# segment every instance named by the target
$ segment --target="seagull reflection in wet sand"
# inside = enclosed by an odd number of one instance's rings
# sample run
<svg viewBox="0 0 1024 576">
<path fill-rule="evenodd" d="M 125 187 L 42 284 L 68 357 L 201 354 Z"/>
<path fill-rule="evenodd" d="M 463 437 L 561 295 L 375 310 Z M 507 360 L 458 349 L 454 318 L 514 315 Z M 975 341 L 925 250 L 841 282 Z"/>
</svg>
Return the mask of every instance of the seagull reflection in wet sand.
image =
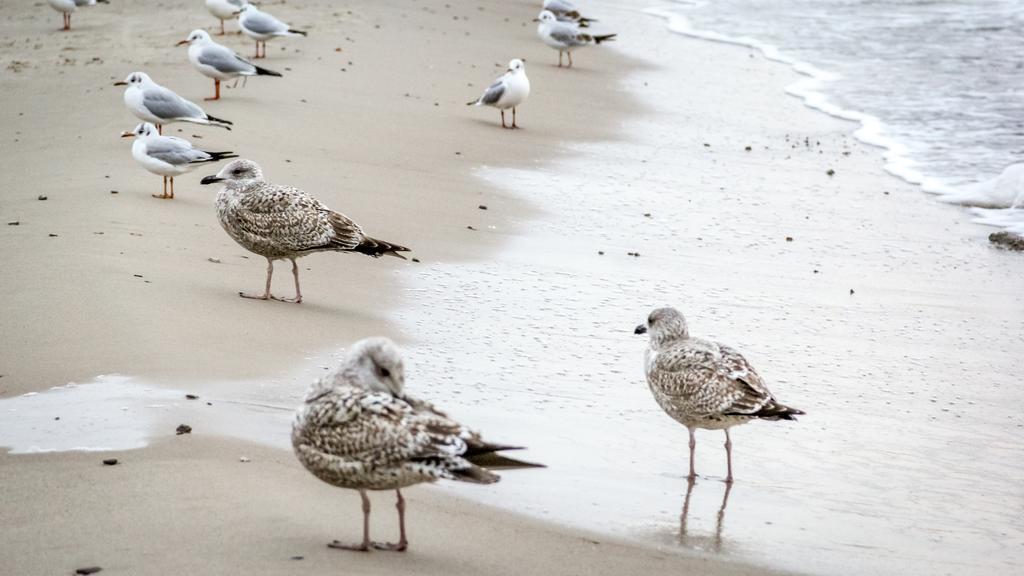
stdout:
<svg viewBox="0 0 1024 576">
<path fill-rule="evenodd" d="M 702 535 L 692 535 L 688 533 L 688 518 L 691 499 L 696 479 L 689 479 L 680 519 L 680 529 L 679 540 L 682 545 L 698 549 L 705 549 L 709 537 Z M 714 536 L 711 540 L 710 550 L 714 552 L 721 552 L 722 542 L 722 528 L 729 497 L 733 484 L 726 482 L 721 504 L 717 513 Z"/>
</svg>

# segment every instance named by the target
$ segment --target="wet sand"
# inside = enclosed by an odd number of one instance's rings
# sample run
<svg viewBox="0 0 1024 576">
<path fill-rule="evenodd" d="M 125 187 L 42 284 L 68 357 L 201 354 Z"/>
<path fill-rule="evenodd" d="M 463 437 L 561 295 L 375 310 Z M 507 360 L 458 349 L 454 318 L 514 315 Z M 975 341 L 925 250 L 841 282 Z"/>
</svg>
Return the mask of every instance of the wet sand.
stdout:
<svg viewBox="0 0 1024 576">
<path fill-rule="evenodd" d="M 992 573 L 1016 559 L 1024 530 L 1001 503 L 1019 501 L 1022 445 L 1004 434 L 1020 428 L 1018 391 L 1004 383 L 1022 343 L 1021 260 L 987 246 L 986 229 L 883 173 L 877 151 L 850 139 L 851 125 L 814 113 L 782 93 L 795 76 L 745 50 L 673 37 L 654 19 L 604 1 L 595 5 L 630 42 L 579 52 L 573 72 L 550 67 L 558 56 L 533 38 L 532 3 L 482 3 L 482 9 L 379 2 L 345 10 L 284 4 L 267 8 L 312 33 L 310 38 L 272 41 L 265 66 L 285 72 L 285 80 L 258 78 L 207 109 L 239 124 L 232 133 L 186 127 L 212 149 L 231 149 L 261 162 L 271 181 L 301 185 L 361 223 L 370 234 L 410 245 L 420 263 L 319 254 L 303 261 L 304 305 L 241 301 L 235 292 L 261 286 L 264 264 L 231 243 L 212 217 L 212 191 L 196 185 L 204 170 L 181 178 L 173 204 L 150 199 L 160 180 L 137 167 L 117 133 L 134 125 L 111 82 L 138 68 L 196 101 L 213 88 L 170 48 L 180 31 L 93 38 L 88 30 L 142 14 L 141 8 L 103 7 L 74 16 L 91 47 L 62 52 L 48 26 L 52 11 L 20 9 L 10 23 L 39 37 L 4 49 L 6 58 L 29 61 L 3 95 L 0 119 L 20 133 L 4 144 L 3 167 L 17 185 L 3 191 L 4 237 L 0 245 L 11 273 L 0 277 L 0 292 L 10 296 L 0 323 L 11 344 L 0 350 L 0 397 L 118 372 L 137 377 L 137 409 L 152 448 L 116 454 L 127 466 L 103 469 L 96 454 L 5 456 L 0 463 L 25 495 L 60 482 L 60 499 L 14 498 L 1 515 L 20 518 L 14 568 L 120 561 L 125 573 L 188 566 L 193 559 L 166 557 L 166 550 L 203 546 L 202 558 L 244 567 L 294 571 L 290 556 L 304 555 L 303 570 L 326 574 L 339 566 L 322 542 L 358 533 L 357 499 L 314 481 L 283 449 L 287 441 L 288 409 L 341 345 L 380 332 L 398 338 L 409 350 L 409 387 L 498 438 L 530 445 L 530 456 L 552 466 L 542 474 L 512 473 L 493 489 L 457 487 L 412 490 L 414 556 L 391 561 L 424 573 L 530 572 L 562 562 L 561 570 L 743 572 L 745 563 L 816 573 L 933 572 Z M 666 303 L 687 311 L 694 333 L 721 339 L 745 351 L 781 399 L 810 413 L 798 424 L 756 423 L 734 433 L 738 480 L 724 508 L 724 456 L 719 433 L 698 436 L 698 483 L 687 493 L 684 431 L 659 412 L 641 379 L 642 340 L 630 333 L 650 308 Z M 514 56 L 525 57 L 534 90 L 514 134 L 495 128 L 498 112 L 464 107 Z M 108 508 L 133 518 L 154 516 L 148 491 L 180 505 L 169 529 L 147 519 L 120 549 L 99 535 L 78 534 Z M 42 114 L 67 101 L 58 89 L 66 82 L 84 94 L 65 128 L 51 125 Z M 151 397 L 154 383 L 201 394 L 211 409 Z M 85 555 L 53 554 L 37 534 L 48 532 L 78 543 Z M 53 147 L 71 169 L 18 171 Z M 390 496 L 375 497 L 375 525 L 393 529 Z M 139 66 L 115 50 L 127 37 L 147 55 Z M 83 503 L 69 519 L 48 514 L 64 498 Z M 316 25 L 335 10 L 341 34 L 318 34 Z M 375 556 L 354 559 L 364 571 L 394 570 Z M 193 437 L 169 438 L 182 416 L 196 428 Z M 221 521 L 244 528 L 222 547 Z M 199 8 L 180 9 L 199 25 L 212 25 Z M 68 51 L 77 62 L 45 73 Z M 286 267 L 280 267 L 277 288 L 291 290 Z M 396 34 L 420 49 L 411 51 L 389 41 Z M 228 43 L 246 54 L 250 43 L 229 36 Z M 453 494 L 506 509 L 482 508 Z M 568 527 L 524 519 L 521 512 Z M 255 476 L 244 467 L 267 462 Z"/>
</svg>

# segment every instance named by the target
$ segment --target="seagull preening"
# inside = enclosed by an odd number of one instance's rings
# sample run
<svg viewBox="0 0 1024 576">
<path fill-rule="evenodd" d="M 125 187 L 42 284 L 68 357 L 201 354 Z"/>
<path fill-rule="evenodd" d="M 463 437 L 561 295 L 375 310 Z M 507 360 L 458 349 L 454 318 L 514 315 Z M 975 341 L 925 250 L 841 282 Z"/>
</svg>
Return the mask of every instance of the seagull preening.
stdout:
<svg viewBox="0 0 1024 576">
<path fill-rule="evenodd" d="M 543 0 L 542 9 L 552 12 L 559 21 L 575 23 L 582 27 L 587 27 L 590 22 L 596 22 L 596 19 L 588 18 L 582 16 L 573 2 L 569 0 Z"/>
<path fill-rule="evenodd" d="M 644 355 L 646 379 L 659 406 L 672 418 L 687 427 L 689 432 L 690 480 L 694 479 L 695 429 L 725 430 L 728 467 L 727 482 L 733 482 L 729 428 L 755 419 L 774 420 L 794 420 L 805 413 L 778 403 L 755 370 L 739 352 L 725 345 L 690 337 L 685 317 L 673 308 L 659 308 L 650 313 L 646 323 L 636 327 L 635 334 L 649 334 L 649 346 Z"/>
<path fill-rule="evenodd" d="M 227 47 L 215 42 L 205 30 L 197 29 L 190 33 L 187 39 L 180 41 L 177 45 L 189 44 L 188 57 L 193 66 L 202 74 L 213 79 L 215 87 L 215 95 L 204 100 L 220 100 L 220 84 L 222 80 L 236 79 L 240 76 L 256 76 L 260 75 L 282 77 L 280 73 L 257 66 L 246 60 Z"/>
<path fill-rule="evenodd" d="M 522 103 L 529 96 L 530 90 L 530 83 L 525 71 L 525 61 L 521 59 L 514 59 L 509 62 L 507 71 L 490 85 L 478 99 L 467 103 L 467 105 L 481 106 L 486 105 L 500 108 L 502 128 L 518 128 L 516 121 L 516 107 Z M 507 126 L 505 120 L 505 110 L 512 108 L 512 126 Z"/>
<path fill-rule="evenodd" d="M 217 175 L 204 177 L 200 184 L 223 183 L 224 187 L 217 195 L 216 204 L 218 219 L 228 235 L 244 248 L 267 259 L 268 264 L 265 290 L 263 294 L 247 294 L 240 291 L 239 296 L 256 299 L 302 302 L 296 259 L 317 252 L 329 251 L 344 252 L 358 252 L 375 258 L 386 254 L 405 259 L 398 253 L 410 250 L 402 246 L 368 237 L 357 224 L 345 216 L 330 209 L 317 199 L 298 188 L 270 184 L 264 180 L 261 168 L 251 160 L 235 160 L 224 167 Z M 286 259 L 291 261 L 296 293 L 294 300 L 271 296 L 270 290 L 273 271 L 273 260 Z"/>
<path fill-rule="evenodd" d="M 307 32 L 290 28 L 289 25 L 279 20 L 270 14 L 262 11 L 250 4 L 246 4 L 240 8 L 239 23 L 242 32 L 256 41 L 256 52 L 254 59 L 266 58 L 266 40 L 279 36 L 307 36 Z M 261 42 L 263 47 L 262 56 L 260 50 Z"/>
<path fill-rule="evenodd" d="M 225 20 L 234 19 L 239 13 L 242 7 L 249 3 L 245 0 L 205 0 L 205 4 L 208 10 L 220 23 L 220 30 L 219 35 L 224 35 L 225 31 L 224 24 Z"/>
<path fill-rule="evenodd" d="M 592 44 L 597 44 L 614 39 L 618 34 L 593 35 L 581 32 L 578 26 L 570 22 L 560 22 L 550 10 L 543 10 L 535 21 L 539 22 L 537 30 L 537 34 L 544 43 L 550 47 L 559 51 L 559 67 L 562 66 L 562 53 L 568 53 L 568 67 L 572 67 L 573 63 L 572 56 L 572 51 L 580 47 Z"/>
<path fill-rule="evenodd" d="M 132 157 L 149 172 L 163 176 L 163 195 L 152 194 L 155 198 L 174 199 L 174 177 L 192 171 L 201 164 L 209 163 L 238 157 L 231 152 L 208 152 L 195 148 L 189 141 L 179 138 L 159 135 L 154 125 L 150 123 L 141 123 L 132 131 L 122 132 L 121 137 L 135 137 L 132 147 Z M 170 181 L 170 192 L 168 195 L 168 181 Z"/>
<path fill-rule="evenodd" d="M 71 14 L 76 11 L 78 7 L 95 5 L 98 3 L 109 4 L 109 0 L 47 0 L 49 5 L 55 10 L 62 13 L 63 19 L 63 26 L 61 30 L 66 31 L 70 30 Z"/>
<path fill-rule="evenodd" d="M 230 130 L 232 122 L 208 115 L 196 104 L 181 97 L 172 91 L 156 83 L 144 72 L 134 72 L 127 77 L 125 81 L 113 83 L 117 86 L 127 86 L 124 95 L 124 101 L 129 110 L 142 121 L 153 123 L 162 134 L 162 125 L 180 121 L 220 127 Z"/>
<path fill-rule="evenodd" d="M 492 444 L 427 403 L 404 394 L 404 368 L 400 352 L 388 338 L 362 339 L 352 346 L 338 369 L 312 385 L 294 419 L 292 431 L 293 450 L 303 466 L 318 478 L 334 486 L 358 490 L 362 499 L 363 539 L 359 544 L 344 544 L 336 540 L 328 545 L 333 548 L 367 551 L 371 548 L 404 551 L 408 544 L 405 528 L 405 501 L 399 489 L 413 485 L 443 479 L 483 484 L 498 482 L 499 476 L 488 469 L 532 468 L 542 466 L 512 459 L 496 453 L 518 447 Z M 400 537 L 397 543 L 376 543 L 369 539 L 370 502 L 366 490 L 396 490 Z"/>
</svg>

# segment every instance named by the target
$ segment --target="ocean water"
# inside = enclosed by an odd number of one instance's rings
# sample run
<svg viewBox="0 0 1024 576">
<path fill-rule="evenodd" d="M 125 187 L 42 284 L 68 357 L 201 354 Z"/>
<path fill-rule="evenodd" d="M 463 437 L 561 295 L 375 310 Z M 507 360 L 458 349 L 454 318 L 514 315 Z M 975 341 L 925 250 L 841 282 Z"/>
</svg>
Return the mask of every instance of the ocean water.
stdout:
<svg viewBox="0 0 1024 576">
<path fill-rule="evenodd" d="M 859 121 L 858 138 L 885 148 L 886 170 L 950 202 L 990 208 L 1014 208 L 1024 204 L 1024 182 L 1019 176 L 1024 153 L 1024 62 L 1024 35 L 1019 34 L 1024 17 L 1019 0 L 709 0 L 696 2 L 682 1 L 651 11 L 668 18 L 672 31 L 719 41 L 736 42 L 760 49 L 769 57 L 792 65 L 807 78 L 790 88 L 790 92 L 830 114 Z M 979 214 L 992 225 L 1022 224 L 1013 212 L 995 217 Z"/>
</svg>

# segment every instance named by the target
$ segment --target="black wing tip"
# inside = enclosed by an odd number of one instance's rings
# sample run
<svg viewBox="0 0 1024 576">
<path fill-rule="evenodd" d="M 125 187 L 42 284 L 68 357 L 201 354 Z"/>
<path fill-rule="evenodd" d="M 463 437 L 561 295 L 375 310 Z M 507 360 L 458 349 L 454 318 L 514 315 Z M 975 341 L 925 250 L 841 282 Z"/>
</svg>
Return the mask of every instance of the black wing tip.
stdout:
<svg viewBox="0 0 1024 576">
<path fill-rule="evenodd" d="M 233 122 L 227 120 L 212 116 L 207 113 L 206 118 L 207 120 L 215 124 L 213 125 L 222 125 L 220 126 L 226 128 L 229 130 L 228 126 L 233 125 Z"/>
<path fill-rule="evenodd" d="M 282 77 L 283 75 L 278 72 L 270 70 L 254 65 L 254 67 L 258 76 L 261 75 L 277 77 Z"/>
<path fill-rule="evenodd" d="M 593 36 L 596 44 L 599 44 L 603 42 L 613 40 L 617 37 L 617 33 L 612 33 L 614 34 L 598 35 Z"/>
<path fill-rule="evenodd" d="M 398 252 L 410 252 L 410 248 L 388 242 L 367 237 L 364 242 L 351 250 L 376 258 L 386 255 L 397 257 L 404 260 L 407 259 Z"/>
<path fill-rule="evenodd" d="M 299 34 L 303 36 L 308 36 L 308 32 L 306 31 L 299 30 L 293 29 L 288 29 L 288 32 L 291 33 L 295 34 Z"/>
</svg>

